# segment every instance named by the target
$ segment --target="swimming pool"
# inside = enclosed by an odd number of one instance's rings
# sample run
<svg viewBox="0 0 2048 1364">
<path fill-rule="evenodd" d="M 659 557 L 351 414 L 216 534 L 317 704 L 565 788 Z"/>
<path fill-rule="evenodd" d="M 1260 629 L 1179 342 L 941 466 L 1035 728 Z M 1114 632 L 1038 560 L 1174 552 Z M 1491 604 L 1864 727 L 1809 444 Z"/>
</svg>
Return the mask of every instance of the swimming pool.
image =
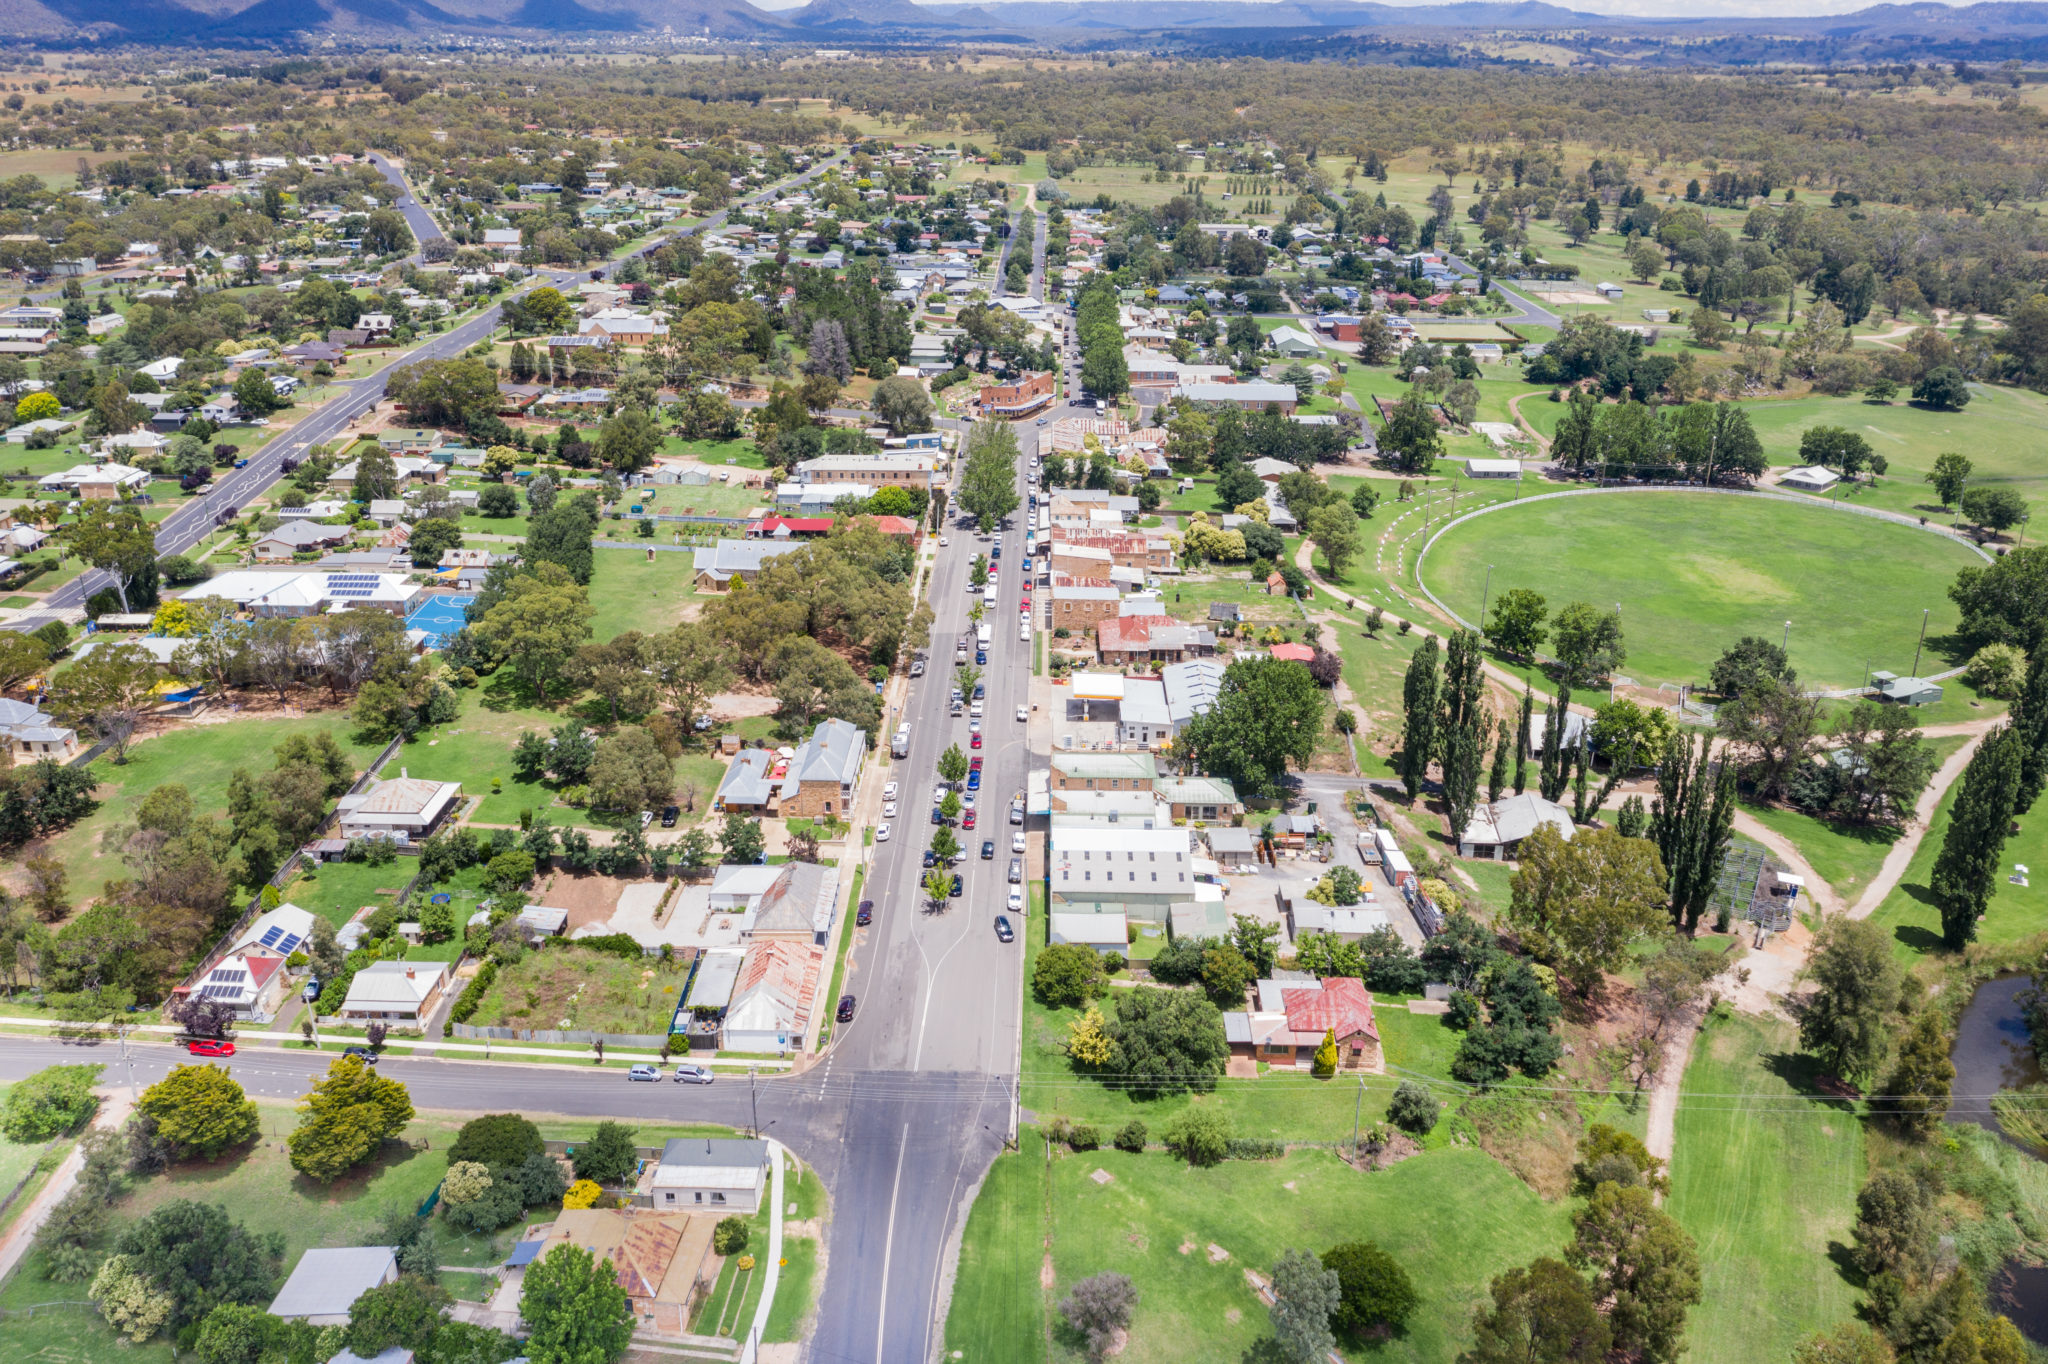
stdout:
<svg viewBox="0 0 2048 1364">
<path fill-rule="evenodd" d="M 474 595 L 435 595 L 429 597 L 408 616 L 407 628 L 422 630 L 429 636 L 429 647 L 438 649 L 466 623 L 465 610 L 474 600 Z"/>
</svg>

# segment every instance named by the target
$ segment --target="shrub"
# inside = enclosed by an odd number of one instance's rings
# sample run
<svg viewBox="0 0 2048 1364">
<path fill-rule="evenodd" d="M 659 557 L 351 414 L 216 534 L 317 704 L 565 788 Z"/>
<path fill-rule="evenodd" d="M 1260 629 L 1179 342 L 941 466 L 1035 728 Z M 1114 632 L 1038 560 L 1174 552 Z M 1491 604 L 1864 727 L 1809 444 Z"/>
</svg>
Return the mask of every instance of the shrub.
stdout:
<svg viewBox="0 0 2048 1364">
<path fill-rule="evenodd" d="M 1437 1100 L 1425 1087 L 1413 1081 L 1404 1081 L 1398 1087 L 1389 1105 L 1388 1120 L 1401 1129 L 1415 1135 L 1425 1135 L 1433 1129 L 1438 1120 L 1440 1108 Z"/>
<path fill-rule="evenodd" d="M 495 979 L 497 965 L 495 961 L 487 959 L 480 967 L 453 1007 L 450 1016 L 452 1022 L 465 1023 L 476 1013 Z"/>
<path fill-rule="evenodd" d="M 630 960 L 637 960 L 647 954 L 640 943 L 629 934 L 623 932 L 580 939 L 574 942 L 573 947 L 606 953 Z"/>
<path fill-rule="evenodd" d="M 626 1179 L 634 1170 L 638 1157 L 632 1138 L 634 1128 L 608 1120 L 599 1123 L 591 1140 L 577 1145 L 572 1155 L 572 1161 L 579 1180 L 594 1180 L 603 1184 L 616 1184 Z"/>
<path fill-rule="evenodd" d="M 1112 951 L 1102 955 L 1102 966 L 1105 973 L 1113 975 L 1122 972 L 1128 964 L 1123 953 Z"/>
<path fill-rule="evenodd" d="M 493 1181 L 486 1166 L 473 1161 L 451 1161 L 441 1186 L 443 1202 L 451 1206 L 458 1206 L 473 1202 L 493 1186 Z"/>
<path fill-rule="evenodd" d="M 1071 1328 L 1085 1337 L 1090 1356 L 1100 1360 L 1114 1342 L 1117 1333 L 1127 1328 L 1138 1295 L 1129 1277 L 1112 1272 L 1104 1272 L 1075 1283 L 1067 1296 L 1059 1305 L 1061 1314 Z"/>
<path fill-rule="evenodd" d="M 1115 1133 L 1112 1143 L 1117 1150 L 1134 1153 L 1142 1153 L 1146 1147 L 1149 1134 L 1145 1122 L 1133 1118 Z"/>
<path fill-rule="evenodd" d="M 1171 1121 L 1161 1135 L 1169 1151 L 1195 1166 L 1212 1166 L 1227 1157 L 1231 1137 L 1230 1122 L 1223 1114 L 1207 1108 L 1190 1108 Z"/>
<path fill-rule="evenodd" d="M 0 1111 L 0 1134 L 15 1142 L 46 1141 L 82 1126 L 97 1110 L 98 1100 L 90 1091 L 104 1067 L 96 1064 L 50 1066 L 11 1087 Z"/>
<path fill-rule="evenodd" d="M 1076 1124 L 1069 1129 L 1066 1142 L 1073 1151 L 1080 1152 L 1098 1149 L 1100 1145 L 1100 1135 L 1098 1129 L 1090 1124 Z"/>
<path fill-rule="evenodd" d="M 735 1214 L 719 1220 L 714 1229 L 713 1250 L 721 1256 L 730 1256 L 745 1250 L 750 1239 L 750 1228 L 745 1219 Z"/>
<path fill-rule="evenodd" d="M 603 1194 L 602 1188 L 594 1181 L 586 1179 L 578 1179 L 569 1186 L 563 1198 L 563 1209 L 568 1210 L 588 1209 L 593 1206 Z"/>
<path fill-rule="evenodd" d="M 1356 1333 L 1381 1327 L 1400 1327 L 1415 1308 L 1419 1299 L 1410 1278 L 1397 1260 L 1371 1242 L 1347 1242 L 1331 1248 L 1319 1257 L 1324 1267 L 1338 1274 L 1340 1302 L 1332 1323 Z"/>
<path fill-rule="evenodd" d="M 530 1156 L 543 1153 L 546 1148 L 538 1128 L 522 1115 L 510 1113 L 485 1114 L 463 1125 L 447 1155 L 451 1166 L 459 1162 L 473 1162 L 489 1167 L 520 1164 Z"/>
<path fill-rule="evenodd" d="M 1226 1158 L 1236 1160 L 1273 1160 L 1285 1157 L 1285 1145 L 1280 1140 L 1261 1138 L 1233 1138 L 1226 1143 Z"/>
</svg>

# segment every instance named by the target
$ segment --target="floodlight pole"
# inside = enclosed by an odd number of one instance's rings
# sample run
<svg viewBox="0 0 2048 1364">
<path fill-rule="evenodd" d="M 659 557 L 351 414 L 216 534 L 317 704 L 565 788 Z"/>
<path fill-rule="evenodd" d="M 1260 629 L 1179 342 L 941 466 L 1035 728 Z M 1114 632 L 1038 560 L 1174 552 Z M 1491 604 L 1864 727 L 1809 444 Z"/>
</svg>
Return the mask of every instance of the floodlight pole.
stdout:
<svg viewBox="0 0 2048 1364">
<path fill-rule="evenodd" d="M 1785 652 L 1789 646 L 1789 632 L 1792 622 L 1788 620 L 1784 622 L 1784 629 L 1783 636 L 1781 640 L 1781 652 Z"/>
<path fill-rule="evenodd" d="M 1486 607 L 1490 594 L 1490 579 L 1494 566 L 1489 563 L 1487 571 L 1478 622 L 1480 629 L 1484 630 L 1484 624 Z"/>
<path fill-rule="evenodd" d="M 1909 676 L 1918 677 L 1918 664 L 1920 659 L 1931 608 L 1923 608 L 1923 622 L 1916 648 L 1915 658 L 1912 670 Z"/>
<path fill-rule="evenodd" d="M 1365 1078 L 1362 1072 L 1359 1078 L 1359 1084 L 1354 1104 L 1354 1138 L 1352 1150 L 1352 1159 L 1356 1159 L 1359 1140 L 1360 1113 L 1365 1085 Z"/>
</svg>

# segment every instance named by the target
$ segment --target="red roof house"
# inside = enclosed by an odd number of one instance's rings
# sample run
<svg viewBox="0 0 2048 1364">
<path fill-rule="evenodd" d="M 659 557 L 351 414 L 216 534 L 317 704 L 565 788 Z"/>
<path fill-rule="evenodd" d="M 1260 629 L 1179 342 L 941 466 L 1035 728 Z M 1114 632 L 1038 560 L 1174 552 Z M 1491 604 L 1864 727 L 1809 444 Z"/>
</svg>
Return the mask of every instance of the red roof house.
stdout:
<svg viewBox="0 0 2048 1364">
<path fill-rule="evenodd" d="M 1314 650 L 1308 646 L 1294 643 L 1279 643 L 1270 647 L 1269 652 L 1271 657 L 1275 659 L 1301 662 L 1305 664 L 1313 660 Z"/>
<path fill-rule="evenodd" d="M 1382 1071 L 1384 1062 L 1370 994 L 1358 978 L 1328 977 L 1316 985 L 1285 988 L 1282 992 L 1288 1030 L 1294 1034 L 1298 1050 L 1308 1051 L 1310 1060 L 1326 1034 L 1333 1034 L 1339 1053 L 1339 1069 Z M 1312 1035 L 1313 1043 L 1304 1043 L 1303 1038 Z"/>
<path fill-rule="evenodd" d="M 833 524 L 832 517 L 766 517 L 756 524 L 751 533 L 755 538 L 771 538 L 784 539 L 804 535 L 821 535 L 829 533 Z"/>
</svg>

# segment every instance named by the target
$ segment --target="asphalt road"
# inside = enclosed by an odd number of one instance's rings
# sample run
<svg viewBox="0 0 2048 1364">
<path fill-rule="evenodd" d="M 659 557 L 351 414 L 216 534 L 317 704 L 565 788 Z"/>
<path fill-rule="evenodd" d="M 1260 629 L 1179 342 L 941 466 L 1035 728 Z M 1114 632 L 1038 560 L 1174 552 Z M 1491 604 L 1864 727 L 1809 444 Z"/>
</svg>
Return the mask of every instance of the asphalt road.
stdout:
<svg viewBox="0 0 2048 1364">
<path fill-rule="evenodd" d="M 391 185 L 400 192 L 395 205 L 404 217 L 416 240 L 422 243 L 442 238 L 444 234 L 433 218 L 413 196 L 411 189 L 398 167 L 383 154 L 374 151 L 369 153 L 369 160 Z"/>
</svg>

